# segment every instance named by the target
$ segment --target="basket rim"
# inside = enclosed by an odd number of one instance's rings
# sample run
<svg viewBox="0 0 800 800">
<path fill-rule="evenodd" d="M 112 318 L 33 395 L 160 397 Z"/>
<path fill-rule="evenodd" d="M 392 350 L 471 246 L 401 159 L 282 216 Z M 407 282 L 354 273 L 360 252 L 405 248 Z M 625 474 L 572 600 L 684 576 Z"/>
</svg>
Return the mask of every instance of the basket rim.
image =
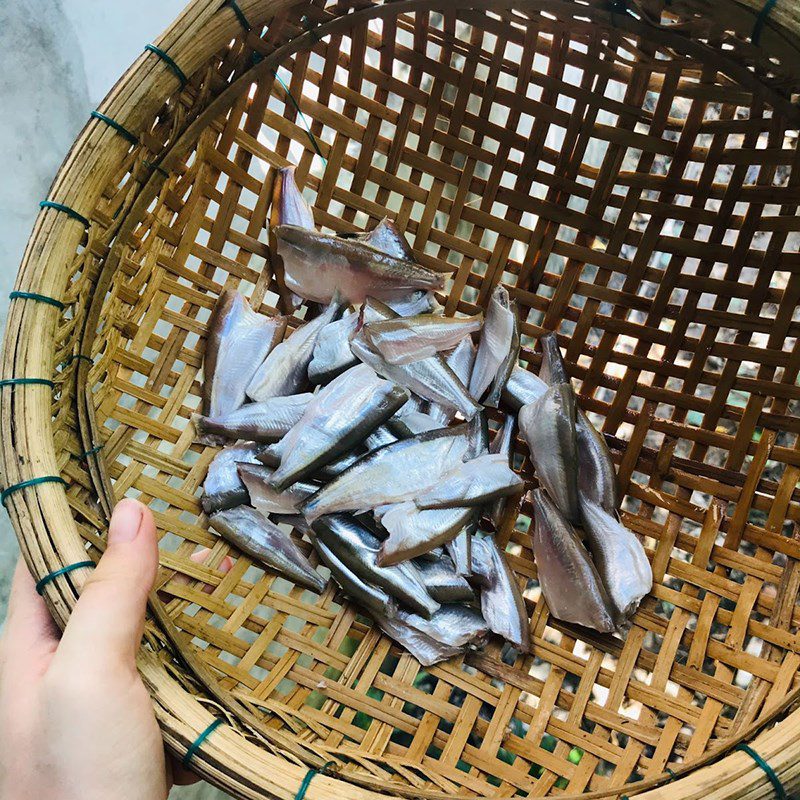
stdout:
<svg viewBox="0 0 800 800">
<path fill-rule="evenodd" d="M 63 485 L 38 486 L 32 503 L 20 492 L 10 498 L 9 513 L 25 559 L 35 578 L 85 556 Z M 774 758 L 791 750 L 795 759 L 800 755 L 800 744 L 792 746 L 788 731 L 800 721 L 799 709 L 768 730 L 765 726 L 784 713 L 800 698 L 800 687 L 735 738 L 678 771 L 668 789 L 686 797 L 701 797 L 711 784 L 706 771 L 723 767 L 728 775 L 750 773 L 758 784 L 765 776 L 744 753 L 730 752 L 738 743 L 757 733 L 754 741 L 768 760 L 779 728 L 786 731 L 786 740 L 774 752 Z M 151 695 L 166 743 L 180 757 L 215 718 L 195 696 L 185 690 L 151 651 L 142 646 L 137 660 Z M 37 474 L 58 474 L 56 454 L 52 433 L 49 397 L 44 392 L 26 396 L 20 421 L 14 415 L 10 392 L 3 395 L 3 434 L 0 444 L 0 477 L 6 487 L 25 478 L 12 442 L 34 440 L 28 465 Z M 93 207 L 109 175 L 130 148 L 103 127 L 89 120 L 58 171 L 48 195 L 68 204 L 81 200 L 90 177 Z M 239 23 L 228 5 L 217 0 L 194 0 L 156 42 L 170 51 L 191 75 L 221 44 L 240 33 Z M 212 758 L 220 748 L 208 743 L 194 756 L 193 767 L 212 783 L 245 796 L 294 796 L 309 768 L 267 750 L 228 725 L 223 736 L 245 750 L 248 759 L 263 762 L 259 785 L 242 782 L 234 786 L 223 779 L 232 777 L 225 764 Z M 14 287 L 18 291 L 44 292 L 48 285 L 63 285 L 65 254 L 74 254 L 83 232 L 60 215 L 42 209 L 37 218 Z M 99 108 L 137 131 L 174 92 L 174 77 L 167 66 L 143 55 L 125 72 Z M 3 378 L 15 375 L 15 366 L 23 364 L 33 374 L 47 374 L 56 326 L 51 307 L 40 304 L 17 304 L 9 312 L 3 351 Z M 57 622 L 63 627 L 86 579 L 82 571 L 57 585 L 51 583 L 44 594 Z M 345 797 L 378 799 L 388 795 L 363 787 L 353 780 L 320 775 L 309 790 L 308 798 L 327 797 L 339 788 Z M 666 789 L 657 789 L 671 778 L 665 775 L 623 787 L 562 797 L 572 800 L 617 796 L 622 790 L 641 797 L 666 797 Z M 243 10 L 258 23 L 295 4 L 287 0 L 240 0 Z M 225 89 L 168 149 L 174 155 L 220 104 L 226 106 L 235 83 Z M 48 553 L 41 552 L 41 542 L 30 533 L 38 527 L 45 530 L 66 527 L 75 535 Z M 382 13 L 400 13 L 408 8 L 449 6 L 451 0 L 401 0 Z M 507 0 L 508 7 L 577 6 L 568 0 Z M 325 22 L 317 31 L 348 25 L 362 13 L 386 7 L 378 6 Z M 760 8 L 753 0 L 726 0 L 732 7 Z M 422 797 L 455 797 L 409 788 L 407 793 Z M 76 377 L 78 387 L 86 376 L 89 366 L 79 361 Z M 255 66 L 238 80 L 247 84 L 264 66 Z M 139 201 L 154 184 L 155 175 L 139 189 Z M 136 203 L 128 207 L 119 224 L 133 216 Z M 293 53 L 305 33 L 286 45 Z M 486 0 L 474 0 L 475 8 L 496 5 Z M 196 41 L 204 36 L 212 41 L 200 49 Z M 182 693 L 184 703 L 176 703 L 172 692 Z M 279 784 L 266 777 L 275 775 L 286 779 Z M 786 31 L 800 37 L 800 16 L 795 31 Z M 38 552 L 28 547 L 35 541 Z"/>
</svg>

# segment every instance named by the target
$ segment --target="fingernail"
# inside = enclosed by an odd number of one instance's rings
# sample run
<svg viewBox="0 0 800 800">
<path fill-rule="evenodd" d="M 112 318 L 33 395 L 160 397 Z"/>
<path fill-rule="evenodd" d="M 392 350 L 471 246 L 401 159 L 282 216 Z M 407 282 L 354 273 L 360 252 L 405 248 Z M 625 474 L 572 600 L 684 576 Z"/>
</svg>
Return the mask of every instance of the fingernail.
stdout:
<svg viewBox="0 0 800 800">
<path fill-rule="evenodd" d="M 140 529 L 143 515 L 141 504 L 137 501 L 127 498 L 120 501 L 114 509 L 109 529 L 109 543 L 129 543 L 135 539 Z"/>
</svg>

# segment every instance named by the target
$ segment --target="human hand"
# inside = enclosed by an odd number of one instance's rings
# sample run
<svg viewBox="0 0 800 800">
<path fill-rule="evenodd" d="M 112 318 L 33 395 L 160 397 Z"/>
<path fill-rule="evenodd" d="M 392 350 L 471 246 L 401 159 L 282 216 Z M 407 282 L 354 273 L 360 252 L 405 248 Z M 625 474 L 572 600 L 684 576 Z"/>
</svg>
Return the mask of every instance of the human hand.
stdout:
<svg viewBox="0 0 800 800">
<path fill-rule="evenodd" d="M 6 627 L 0 646 L 0 795 L 5 800 L 163 800 L 174 783 L 185 784 L 199 779 L 167 758 L 148 694 L 135 667 L 135 656 L 142 635 L 147 598 L 156 577 L 158 554 L 155 524 L 150 510 L 135 500 L 125 499 L 116 505 L 109 529 L 107 550 L 85 585 L 63 634 L 59 633 L 23 562 L 18 563 L 13 582 Z"/>
</svg>

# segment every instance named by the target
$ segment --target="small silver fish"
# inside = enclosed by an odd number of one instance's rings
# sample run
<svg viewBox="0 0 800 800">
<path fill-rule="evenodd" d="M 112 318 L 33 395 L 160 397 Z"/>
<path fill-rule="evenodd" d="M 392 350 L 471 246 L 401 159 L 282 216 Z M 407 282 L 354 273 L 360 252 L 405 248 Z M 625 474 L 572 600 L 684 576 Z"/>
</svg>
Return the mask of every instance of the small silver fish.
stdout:
<svg viewBox="0 0 800 800">
<path fill-rule="evenodd" d="M 245 505 L 212 514 L 209 520 L 211 527 L 219 533 L 228 542 L 250 557 L 298 584 L 319 593 L 324 589 L 325 583 L 321 576 L 315 571 L 303 553 L 289 536 L 253 508 Z"/>
<path fill-rule="evenodd" d="M 453 562 L 449 556 L 443 555 L 442 557 L 432 560 L 420 558 L 414 560 L 414 564 L 430 596 L 440 603 L 472 602 L 475 598 L 474 591 L 465 578 L 457 573 Z"/>
<path fill-rule="evenodd" d="M 450 317 L 428 314 L 372 322 L 364 325 L 363 331 L 367 341 L 389 364 L 408 364 L 454 348 L 471 333 L 480 330 L 482 323 L 482 315 L 464 317 Z"/>
<path fill-rule="evenodd" d="M 280 466 L 270 479 L 272 487 L 281 491 L 296 481 L 313 474 L 361 442 L 395 413 L 408 399 L 409 393 L 404 389 L 380 378 L 369 366 L 360 364 L 339 376 L 313 397 L 301 419 L 285 437 L 284 452 Z"/>
<path fill-rule="evenodd" d="M 533 373 L 517 365 L 513 369 L 502 394 L 502 402 L 510 411 L 517 412 L 525 405 L 532 403 L 544 394 L 549 385 Z"/>
<path fill-rule="evenodd" d="M 567 519 L 577 525 L 580 521 L 577 483 L 578 461 L 575 425 L 576 407 L 574 394 L 569 384 L 559 384 L 548 388 L 542 397 L 521 409 L 518 416 L 520 429 L 529 446 L 530 454 L 539 481 Z"/>
<path fill-rule="evenodd" d="M 644 549 L 638 538 L 621 524 L 616 517 L 608 513 L 600 506 L 581 497 L 581 506 L 583 525 L 587 543 L 604 586 L 617 613 L 616 617 L 618 625 L 624 625 L 635 612 L 641 600 L 652 588 L 652 570 Z"/>
<path fill-rule="evenodd" d="M 287 321 L 284 317 L 270 318 L 254 312 L 245 298 L 236 291 L 225 290 L 220 295 L 209 320 L 203 369 L 204 376 L 202 412 L 204 416 L 218 418 L 237 410 L 246 400 L 245 391 L 257 368 L 282 338 Z"/>
<path fill-rule="evenodd" d="M 472 545 L 478 525 L 477 514 L 469 518 L 465 527 L 452 539 L 445 543 L 444 547 L 452 560 L 457 574 L 462 577 L 469 578 L 472 574 Z"/>
<path fill-rule="evenodd" d="M 607 514 L 614 515 L 619 507 L 619 500 L 617 476 L 613 461 L 604 436 L 592 424 L 583 410 L 577 407 L 576 414 L 576 441 L 578 461 L 578 490 L 581 497 L 600 506 Z"/>
<path fill-rule="evenodd" d="M 326 325 L 320 332 L 315 343 L 312 359 L 308 366 L 308 377 L 312 384 L 325 384 L 359 362 L 350 349 L 350 339 L 355 332 L 359 322 L 359 314 L 350 314 Z"/>
<path fill-rule="evenodd" d="M 364 441 L 364 445 L 369 452 L 380 448 L 398 441 L 401 437 L 396 436 L 389 427 L 388 423 L 374 430 Z"/>
<path fill-rule="evenodd" d="M 554 332 L 550 332 L 541 336 L 539 340 L 543 354 L 539 377 L 550 386 L 571 382 L 570 381 L 562 355 L 558 343 L 557 336 Z"/>
<path fill-rule="evenodd" d="M 250 503 L 265 517 L 271 514 L 280 515 L 294 515 L 299 514 L 299 509 L 303 502 L 318 490 L 319 486 L 315 484 L 301 481 L 296 482 L 283 492 L 277 492 L 268 483 L 273 474 L 274 470 L 260 464 L 238 463 L 237 467 L 239 476 L 248 490 Z"/>
<path fill-rule="evenodd" d="M 514 461 L 514 446 L 516 430 L 516 417 L 512 414 L 505 414 L 504 423 L 491 442 L 489 452 L 495 454 L 501 454 L 506 457 L 509 468 L 513 469 Z M 490 512 L 490 517 L 496 530 L 499 528 L 507 508 L 508 498 L 502 497 L 493 502 Z"/>
<path fill-rule="evenodd" d="M 356 518 L 346 515 L 328 515 L 313 522 L 314 533 L 342 562 L 363 580 L 380 587 L 416 613 L 428 619 L 441 605 L 430 595 L 417 570 L 410 564 L 403 564 L 392 567 L 382 567 L 377 564 L 377 557 L 380 541 L 363 525 Z"/>
<path fill-rule="evenodd" d="M 408 295 L 396 298 L 388 298 L 384 300 L 385 304 L 402 317 L 407 317 L 422 314 L 427 314 L 436 312 L 439 307 L 439 305 L 432 291 L 419 289 Z"/>
<path fill-rule="evenodd" d="M 384 589 L 363 580 L 340 559 L 334 553 L 319 537 L 314 537 L 314 544 L 321 559 L 329 569 L 333 578 L 341 588 L 344 594 L 364 608 L 376 614 L 389 618 L 393 618 L 397 612 L 397 602 Z"/>
<path fill-rule="evenodd" d="M 238 473 L 237 465 L 241 463 L 259 464 L 257 457 L 264 447 L 253 443 L 242 443 L 227 446 L 218 452 L 209 466 L 204 485 L 204 493 L 201 499 L 203 510 L 207 514 L 248 503 L 248 492 Z"/>
<path fill-rule="evenodd" d="M 517 361 L 520 341 L 516 308 L 504 286 L 498 285 L 493 291 L 487 308 L 485 321 L 469 385 L 469 394 L 480 401 L 486 394 L 484 404 L 494 407 L 498 404 L 504 387 Z"/>
<path fill-rule="evenodd" d="M 292 165 L 279 169 L 273 191 L 273 209 L 277 209 L 278 216 L 276 220 L 278 224 L 291 225 L 310 230 L 315 230 L 313 213 L 309 204 L 304 198 L 296 183 L 295 176 L 296 167 Z"/>
<path fill-rule="evenodd" d="M 303 510 L 310 522 L 325 514 L 346 511 L 366 511 L 381 505 L 407 500 L 438 481 L 440 477 L 469 453 L 470 443 L 470 428 L 463 425 L 439 431 L 433 431 L 394 443 L 368 454 L 322 489 L 305 504 Z"/>
<path fill-rule="evenodd" d="M 397 617 L 419 630 L 431 638 L 447 646 L 463 648 L 473 645 L 480 646 L 485 642 L 489 629 L 486 621 L 479 612 L 468 606 L 457 604 L 446 604 L 433 614 L 430 619 L 426 619 L 416 614 L 403 610 L 398 611 Z"/>
<path fill-rule="evenodd" d="M 431 666 L 437 663 L 448 660 L 463 653 L 465 648 L 446 646 L 426 635 L 403 619 L 396 616 L 391 619 L 383 615 L 372 613 L 375 621 L 384 633 L 400 645 L 407 651 L 423 666 Z"/>
<path fill-rule="evenodd" d="M 277 240 L 277 253 L 283 260 L 286 287 L 291 291 L 309 300 L 328 303 L 338 289 L 349 303 L 362 303 L 366 297 L 389 298 L 400 298 L 417 289 L 443 289 L 444 276 L 408 260 L 399 259 L 356 239 L 348 239 L 292 225 L 279 225 L 273 229 Z"/>
<path fill-rule="evenodd" d="M 617 625 L 614 609 L 595 565 L 573 528 L 561 513 L 556 505 L 543 490 L 537 489 L 530 494 L 534 506 L 533 549 L 541 589 L 549 610 L 555 618 L 585 626 L 601 632 L 612 632 Z"/>
<path fill-rule="evenodd" d="M 224 416 L 215 418 L 199 416 L 192 417 L 199 438 L 206 443 L 214 443 L 240 439 L 262 443 L 269 443 L 281 439 L 301 418 L 312 398 L 310 393 L 282 397 L 275 397 L 259 403 L 248 404 Z"/>
<path fill-rule="evenodd" d="M 453 351 L 445 356 L 445 361 L 465 387 L 469 384 L 476 353 L 476 349 L 470 338 L 464 338 Z M 456 413 L 452 407 L 432 402 L 426 412 L 443 427 L 449 425 Z"/>
<path fill-rule="evenodd" d="M 337 459 L 322 467 L 313 477 L 324 482 L 332 480 L 346 471 L 361 459 L 365 455 L 365 451 L 359 447 L 356 451 L 344 454 Z"/>
<path fill-rule="evenodd" d="M 442 476 L 438 484 L 419 494 L 415 499 L 415 503 L 419 509 L 430 509 L 471 506 L 482 506 L 496 499 L 520 493 L 524 488 L 524 482 L 509 466 L 507 455 L 499 454 L 485 454 L 459 465 Z"/>
<path fill-rule="evenodd" d="M 420 412 L 411 411 L 400 416 L 400 411 L 387 422 L 387 427 L 399 438 L 410 438 L 401 434 L 405 433 L 404 428 L 412 435 L 417 435 L 424 432 L 439 429 L 443 427 L 430 415 Z"/>
<path fill-rule="evenodd" d="M 504 554 L 496 544 L 493 537 L 476 538 L 473 542 L 473 568 L 481 588 L 481 611 L 490 629 L 511 643 L 519 650 L 526 653 L 531 652 L 530 625 L 524 600 L 513 572 L 510 568 Z"/>
</svg>

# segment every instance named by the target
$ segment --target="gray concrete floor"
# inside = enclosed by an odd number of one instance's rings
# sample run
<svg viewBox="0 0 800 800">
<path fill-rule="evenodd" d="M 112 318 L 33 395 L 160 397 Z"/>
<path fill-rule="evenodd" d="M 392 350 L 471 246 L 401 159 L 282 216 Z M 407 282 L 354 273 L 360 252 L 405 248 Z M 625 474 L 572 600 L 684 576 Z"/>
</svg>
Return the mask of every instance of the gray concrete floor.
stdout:
<svg viewBox="0 0 800 800">
<path fill-rule="evenodd" d="M 5 328 L 8 300 L 29 233 L 38 211 L 38 201 L 46 197 L 49 186 L 67 150 L 88 117 L 122 73 L 139 54 L 146 43 L 151 41 L 178 15 L 186 0 L 29 0 L 24 3 L 0 2 L 0 151 L 5 155 L 4 172 L 0 180 L 0 325 Z M 8 517 L 0 510 L 0 619 L 4 618 L 11 574 L 19 551 Z M 228 796 L 205 785 L 173 791 L 175 800 L 222 800 Z"/>
</svg>

